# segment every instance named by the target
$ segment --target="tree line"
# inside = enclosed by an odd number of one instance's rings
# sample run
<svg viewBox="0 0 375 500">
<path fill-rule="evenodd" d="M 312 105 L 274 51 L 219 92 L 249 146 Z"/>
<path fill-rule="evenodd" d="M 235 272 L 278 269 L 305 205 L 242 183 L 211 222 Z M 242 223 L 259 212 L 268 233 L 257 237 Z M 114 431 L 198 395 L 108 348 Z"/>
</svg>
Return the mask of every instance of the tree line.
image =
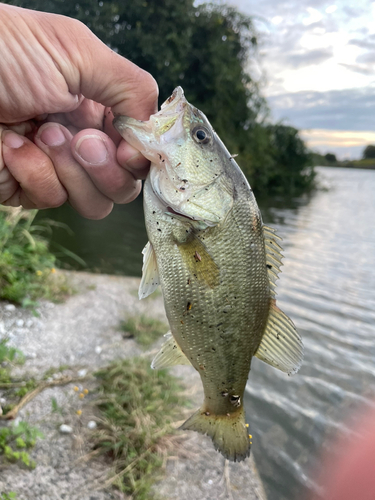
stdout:
<svg viewBox="0 0 375 500">
<path fill-rule="evenodd" d="M 82 21 L 107 45 L 153 75 L 159 86 L 161 103 L 166 99 L 177 85 L 182 85 L 188 100 L 205 113 L 218 134 L 231 152 L 239 155 L 238 162 L 256 192 L 264 194 L 282 194 L 297 195 L 313 187 L 315 174 L 312 165 L 312 157 L 296 128 L 278 123 L 272 124 L 267 120 L 268 108 L 259 84 L 253 76 L 252 68 L 257 55 L 257 34 L 251 17 L 242 14 L 234 8 L 223 5 L 203 4 L 195 6 L 194 0 L 134 0 L 128 2 L 93 0 L 12 0 L 5 2 L 27 8 L 66 15 Z"/>
</svg>

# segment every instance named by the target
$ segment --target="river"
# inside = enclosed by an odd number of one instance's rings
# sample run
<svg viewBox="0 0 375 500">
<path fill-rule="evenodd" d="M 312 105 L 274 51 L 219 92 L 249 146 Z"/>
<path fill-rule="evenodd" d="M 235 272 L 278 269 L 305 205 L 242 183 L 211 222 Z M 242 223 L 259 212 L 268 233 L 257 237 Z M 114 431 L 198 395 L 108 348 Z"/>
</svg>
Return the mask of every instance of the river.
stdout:
<svg viewBox="0 0 375 500">
<path fill-rule="evenodd" d="M 278 304 L 293 320 L 303 338 L 305 349 L 304 363 L 298 374 L 290 377 L 255 359 L 250 374 L 245 401 L 247 416 L 253 436 L 253 452 L 268 495 L 268 500 L 304 500 L 312 490 L 319 490 L 314 471 L 324 450 L 331 446 L 331 439 L 338 433 L 352 434 L 356 430 L 347 421 L 358 410 L 375 404 L 375 171 L 320 167 L 317 171 L 321 189 L 308 198 L 298 199 L 288 203 L 278 200 L 269 201 L 262 208 L 264 222 L 276 228 L 283 239 L 284 264 L 278 285 Z M 55 231 L 55 244 L 61 244 L 84 259 L 91 270 L 130 275 L 140 275 L 142 262 L 140 253 L 147 239 L 144 227 L 141 204 L 140 199 L 130 205 L 116 207 L 111 216 L 102 221 L 89 221 L 74 215 L 69 206 L 39 214 L 39 218 L 47 216 L 67 223 L 76 235 L 70 236 L 61 230 Z M 65 261 L 73 262 L 68 256 Z"/>
</svg>

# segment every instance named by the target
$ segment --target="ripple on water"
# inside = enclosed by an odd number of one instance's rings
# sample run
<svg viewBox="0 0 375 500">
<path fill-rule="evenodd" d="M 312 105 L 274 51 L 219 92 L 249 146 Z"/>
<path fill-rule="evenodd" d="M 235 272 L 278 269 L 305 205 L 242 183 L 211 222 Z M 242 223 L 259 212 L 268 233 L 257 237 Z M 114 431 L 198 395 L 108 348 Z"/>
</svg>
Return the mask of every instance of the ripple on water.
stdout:
<svg viewBox="0 0 375 500">
<path fill-rule="evenodd" d="M 319 461 L 319 455 L 336 433 L 352 434 L 358 431 L 349 426 L 347 419 L 355 409 L 375 405 L 375 286 L 375 232 L 371 231 L 375 209 L 375 171 L 345 169 L 319 168 L 319 176 L 331 186 L 331 190 L 318 192 L 305 205 L 301 204 L 295 208 L 271 208 L 267 212 L 272 220 L 264 221 L 276 228 L 283 241 L 285 259 L 278 288 L 278 304 L 293 320 L 303 337 L 305 348 L 305 361 L 298 375 L 289 377 L 254 359 L 247 389 L 246 406 L 254 440 L 253 449 L 269 495 L 269 500 L 300 500 L 308 490 L 320 490 L 311 471 Z"/>
</svg>

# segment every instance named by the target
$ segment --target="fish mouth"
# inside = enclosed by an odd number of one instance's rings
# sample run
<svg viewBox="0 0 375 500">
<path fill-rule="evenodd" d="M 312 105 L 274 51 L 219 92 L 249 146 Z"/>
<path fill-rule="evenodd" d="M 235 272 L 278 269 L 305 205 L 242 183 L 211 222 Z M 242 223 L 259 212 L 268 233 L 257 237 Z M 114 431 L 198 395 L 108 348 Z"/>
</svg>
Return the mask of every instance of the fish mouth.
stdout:
<svg viewBox="0 0 375 500">
<path fill-rule="evenodd" d="M 163 114 L 168 113 L 173 110 L 173 111 L 177 111 L 175 108 L 181 104 L 184 108 L 187 102 L 186 99 L 184 95 L 184 92 L 181 86 L 177 86 L 174 90 L 169 98 L 165 100 L 163 104 L 161 106 L 161 110 L 157 113 L 155 114 Z"/>
</svg>

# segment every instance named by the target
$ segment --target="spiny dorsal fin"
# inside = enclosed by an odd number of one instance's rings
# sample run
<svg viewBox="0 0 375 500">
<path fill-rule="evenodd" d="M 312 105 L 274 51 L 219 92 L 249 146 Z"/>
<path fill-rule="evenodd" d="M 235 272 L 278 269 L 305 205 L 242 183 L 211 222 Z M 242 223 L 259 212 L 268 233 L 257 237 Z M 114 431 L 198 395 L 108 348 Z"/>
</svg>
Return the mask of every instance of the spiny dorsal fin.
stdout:
<svg viewBox="0 0 375 500">
<path fill-rule="evenodd" d="M 156 290 L 160 282 L 155 253 L 152 245 L 149 241 L 142 251 L 143 257 L 142 277 L 140 285 L 138 294 L 140 299 L 145 298 Z"/>
<path fill-rule="evenodd" d="M 160 369 L 178 365 L 191 364 L 187 357 L 182 351 L 176 342 L 171 332 L 169 332 L 163 336 L 167 339 L 163 344 L 160 350 L 153 360 L 151 366 L 152 369 Z"/>
<path fill-rule="evenodd" d="M 290 318 L 283 313 L 276 305 L 276 301 L 272 298 L 269 315 L 265 330 L 260 344 L 255 354 L 261 360 L 290 375 L 296 373 L 300 368 L 303 358 L 303 347 L 302 340 Z"/>
<path fill-rule="evenodd" d="M 282 247 L 278 244 L 278 240 L 280 241 L 283 239 L 276 234 L 276 230 L 267 226 L 263 225 L 263 233 L 265 245 L 266 253 L 266 262 L 270 287 L 271 297 L 274 298 L 276 294 L 275 290 L 276 284 L 282 263 Z"/>
</svg>

